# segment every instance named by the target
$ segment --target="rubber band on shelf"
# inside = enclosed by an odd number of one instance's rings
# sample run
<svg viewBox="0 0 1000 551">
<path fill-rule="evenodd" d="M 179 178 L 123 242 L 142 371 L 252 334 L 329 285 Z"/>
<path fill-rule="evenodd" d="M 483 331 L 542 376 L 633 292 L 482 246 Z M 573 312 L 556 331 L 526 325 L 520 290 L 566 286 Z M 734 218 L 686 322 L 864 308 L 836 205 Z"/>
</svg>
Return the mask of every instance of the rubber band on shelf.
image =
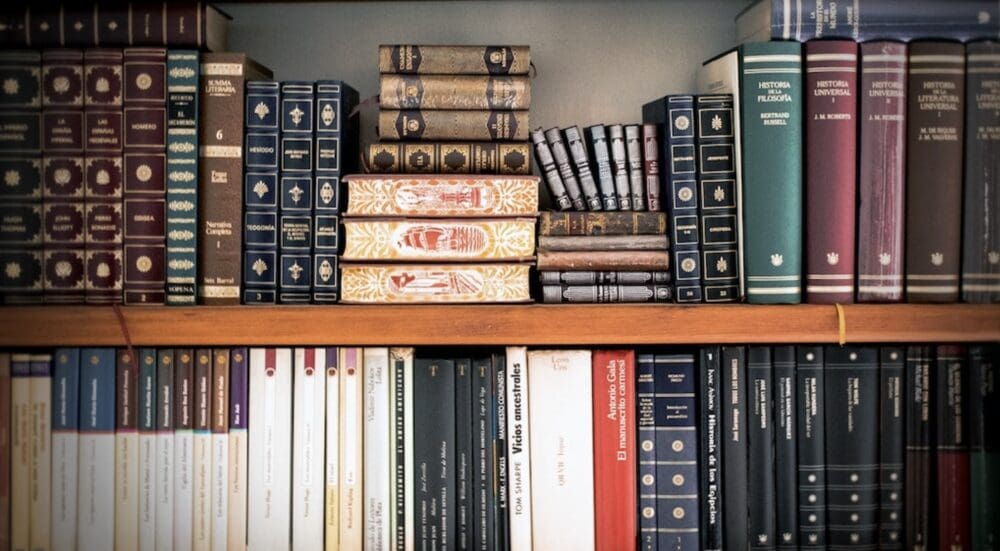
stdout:
<svg viewBox="0 0 1000 551">
<path fill-rule="evenodd" d="M 138 360 L 134 352 L 133 346 L 127 324 L 123 312 L 122 312 L 119 304 L 112 304 L 112 308 L 117 318 L 122 335 L 124 339 L 129 356 L 133 359 L 133 365 L 137 365 Z"/>
<path fill-rule="evenodd" d="M 839 304 L 835 304 L 838 321 L 838 339 L 839 345 L 843 346 L 847 343 L 846 332 L 846 324 L 845 311 L 843 305 Z"/>
</svg>

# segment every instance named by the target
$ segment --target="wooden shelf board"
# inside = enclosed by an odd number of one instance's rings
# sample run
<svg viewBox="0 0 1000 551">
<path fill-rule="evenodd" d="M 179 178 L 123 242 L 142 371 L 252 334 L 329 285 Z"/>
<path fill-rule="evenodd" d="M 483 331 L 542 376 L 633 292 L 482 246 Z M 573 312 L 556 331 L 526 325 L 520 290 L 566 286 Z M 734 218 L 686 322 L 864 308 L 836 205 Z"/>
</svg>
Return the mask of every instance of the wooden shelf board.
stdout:
<svg viewBox="0 0 1000 551">
<path fill-rule="evenodd" d="M 134 346 L 287 345 L 627 345 L 742 343 L 838 343 L 838 318 L 834 306 L 818 305 L 771 306 L 753 305 L 528 305 L 315 306 L 233 307 L 121 307 Z M 957 342 L 1000 341 L 1000 305 L 845 305 L 846 342 Z M 0 307 L 0 347 L 123 346 L 126 339 L 112 307 Z"/>
</svg>

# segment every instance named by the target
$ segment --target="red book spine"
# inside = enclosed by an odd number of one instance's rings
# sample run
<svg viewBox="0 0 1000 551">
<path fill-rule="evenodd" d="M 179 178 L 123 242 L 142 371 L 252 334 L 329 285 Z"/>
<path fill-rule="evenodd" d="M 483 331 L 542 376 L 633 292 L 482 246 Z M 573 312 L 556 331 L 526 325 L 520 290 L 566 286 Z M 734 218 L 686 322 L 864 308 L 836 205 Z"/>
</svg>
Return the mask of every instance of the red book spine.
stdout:
<svg viewBox="0 0 1000 551">
<path fill-rule="evenodd" d="M 595 541 L 597 550 L 629 551 L 636 549 L 637 469 L 635 437 L 636 430 L 635 363 L 634 352 L 630 350 L 600 350 L 593 353 L 593 386 L 594 489 L 595 515 Z"/>
<path fill-rule="evenodd" d="M 858 302 L 900 302 L 903 297 L 903 278 L 905 206 L 907 77 L 907 44 L 892 42 L 870 42 L 861 45 L 861 71 L 859 133 L 860 137 L 857 258 L 858 280 Z"/>
<path fill-rule="evenodd" d="M 968 395 L 966 381 L 967 377 L 966 350 L 960 346 L 938 346 L 935 366 L 934 407 L 937 413 L 936 441 L 938 528 L 938 549 L 956 551 L 971 549 L 970 516 L 970 489 L 969 450 L 967 436 L 966 408 Z"/>
<path fill-rule="evenodd" d="M 124 298 L 125 304 L 163 304 L 165 299 L 165 207 L 166 115 L 166 50 L 161 48 L 129 48 L 124 51 Z"/>
<path fill-rule="evenodd" d="M 853 40 L 808 41 L 805 45 L 805 90 L 806 176 L 806 301 L 810 303 L 850 303 L 854 301 L 856 152 L 857 145 L 857 45 Z"/>
</svg>

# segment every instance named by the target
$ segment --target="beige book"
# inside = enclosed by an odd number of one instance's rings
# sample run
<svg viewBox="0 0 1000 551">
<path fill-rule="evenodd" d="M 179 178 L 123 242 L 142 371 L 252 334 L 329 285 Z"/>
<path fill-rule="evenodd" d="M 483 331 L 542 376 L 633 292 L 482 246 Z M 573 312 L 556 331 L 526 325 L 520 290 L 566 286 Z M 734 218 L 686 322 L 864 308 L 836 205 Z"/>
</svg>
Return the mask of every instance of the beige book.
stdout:
<svg viewBox="0 0 1000 551">
<path fill-rule="evenodd" d="M 340 354 L 336 348 L 328 348 L 326 352 L 326 417 L 325 444 L 326 448 L 325 469 L 325 522 L 324 531 L 326 551 L 339 551 L 340 547 L 339 517 L 340 501 L 339 468 L 341 459 L 340 454 L 340 383 L 342 376 L 342 371 L 339 366 Z"/>
<path fill-rule="evenodd" d="M 11 359 L 12 385 L 11 389 L 12 415 L 11 419 L 12 429 L 11 498 L 11 549 L 15 551 L 26 551 L 30 549 L 30 518 L 31 508 L 25 506 L 30 500 L 30 483 L 32 427 L 31 418 L 31 389 L 29 373 L 29 365 L 30 357 L 26 354 L 12 354 Z"/>
<path fill-rule="evenodd" d="M 538 209 L 538 176 L 481 176 L 415 175 L 352 175 L 344 178 L 348 185 L 348 216 L 399 216 L 458 217 L 534 216 Z"/>
<path fill-rule="evenodd" d="M 342 303 L 369 304 L 392 303 L 398 304 L 439 303 L 509 303 L 530 301 L 529 282 L 530 264 L 344 264 L 341 271 Z"/>
<path fill-rule="evenodd" d="M 340 402 L 341 408 L 340 492 L 340 547 L 344 550 L 362 549 L 364 540 L 363 487 L 363 429 L 364 423 L 363 400 L 363 353 L 362 348 L 340 348 L 340 368 L 342 373 Z"/>
<path fill-rule="evenodd" d="M 51 548 L 51 406 L 52 399 L 51 386 L 51 355 L 32 355 L 30 359 L 31 367 L 30 389 L 31 395 L 31 428 L 30 493 L 30 544 L 33 551 L 47 550 Z"/>
<path fill-rule="evenodd" d="M 354 218 L 344 220 L 345 248 L 341 258 L 346 261 L 398 260 L 403 261 L 444 261 L 515 260 L 532 258 L 535 251 L 535 220 L 526 218 L 506 219 L 397 219 L 371 220 Z"/>
</svg>

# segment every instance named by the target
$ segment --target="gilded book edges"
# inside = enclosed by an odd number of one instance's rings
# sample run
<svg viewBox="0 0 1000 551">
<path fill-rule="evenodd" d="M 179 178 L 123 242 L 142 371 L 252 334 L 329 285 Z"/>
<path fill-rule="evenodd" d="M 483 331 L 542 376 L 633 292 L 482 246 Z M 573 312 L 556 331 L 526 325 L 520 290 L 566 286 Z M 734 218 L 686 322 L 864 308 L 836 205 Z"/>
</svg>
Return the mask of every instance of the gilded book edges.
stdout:
<svg viewBox="0 0 1000 551">
<path fill-rule="evenodd" d="M 530 258 L 534 254 L 535 232 L 535 219 L 468 220 L 345 220 L 346 242 L 342 260 L 510 260 Z"/>
<path fill-rule="evenodd" d="M 496 302 L 529 302 L 529 264 L 471 264 L 465 265 L 449 264 L 445 265 L 343 265 L 341 274 L 343 293 L 341 301 L 347 303 L 473 303 Z"/>
<path fill-rule="evenodd" d="M 347 214 L 353 216 L 436 216 L 461 217 L 534 215 L 538 209 L 538 188 L 539 178 L 533 176 L 473 178 L 466 177 L 418 176 L 372 176 L 347 176 L 349 200 Z"/>
</svg>

